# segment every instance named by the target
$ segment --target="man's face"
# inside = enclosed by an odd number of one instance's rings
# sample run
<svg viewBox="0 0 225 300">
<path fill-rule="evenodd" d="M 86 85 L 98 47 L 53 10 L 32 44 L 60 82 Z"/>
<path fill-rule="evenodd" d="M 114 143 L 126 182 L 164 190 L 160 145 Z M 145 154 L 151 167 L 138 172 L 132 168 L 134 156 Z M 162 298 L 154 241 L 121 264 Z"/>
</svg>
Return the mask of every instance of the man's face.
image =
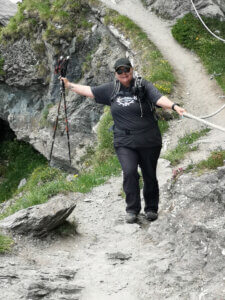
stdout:
<svg viewBox="0 0 225 300">
<path fill-rule="evenodd" d="M 121 67 L 117 69 L 115 74 L 116 78 L 120 81 L 120 83 L 127 87 L 129 86 L 131 81 L 133 77 L 133 68 L 129 67 L 122 67 L 124 66 Z"/>
</svg>

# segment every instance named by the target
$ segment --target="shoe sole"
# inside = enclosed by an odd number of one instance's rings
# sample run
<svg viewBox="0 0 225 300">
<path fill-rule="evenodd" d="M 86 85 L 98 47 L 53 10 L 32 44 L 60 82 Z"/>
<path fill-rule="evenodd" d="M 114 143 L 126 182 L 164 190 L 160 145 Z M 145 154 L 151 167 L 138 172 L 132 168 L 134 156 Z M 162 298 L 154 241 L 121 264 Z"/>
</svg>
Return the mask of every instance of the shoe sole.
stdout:
<svg viewBox="0 0 225 300">
<path fill-rule="evenodd" d="M 153 221 L 157 220 L 158 218 L 159 217 L 153 218 L 148 218 L 146 217 L 147 220 L 152 222 Z"/>
</svg>

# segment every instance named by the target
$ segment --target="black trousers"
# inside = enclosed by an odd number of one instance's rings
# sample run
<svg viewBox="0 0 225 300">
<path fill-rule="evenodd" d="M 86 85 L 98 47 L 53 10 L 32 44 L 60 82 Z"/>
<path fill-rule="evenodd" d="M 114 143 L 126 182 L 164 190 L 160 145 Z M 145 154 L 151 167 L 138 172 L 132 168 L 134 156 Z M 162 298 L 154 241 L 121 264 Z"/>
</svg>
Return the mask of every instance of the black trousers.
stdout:
<svg viewBox="0 0 225 300">
<path fill-rule="evenodd" d="M 125 147 L 117 147 L 115 149 L 123 171 L 123 185 L 124 191 L 126 195 L 126 211 L 138 214 L 141 209 L 140 188 L 139 183 L 138 164 L 140 167 L 142 172 L 143 182 L 144 182 L 143 193 L 145 204 L 144 208 L 145 212 L 151 211 L 158 212 L 159 194 L 159 190 L 158 183 L 156 175 L 156 171 L 157 163 L 160 153 L 162 147 L 146 148 L 141 148 L 133 149 Z"/>
</svg>

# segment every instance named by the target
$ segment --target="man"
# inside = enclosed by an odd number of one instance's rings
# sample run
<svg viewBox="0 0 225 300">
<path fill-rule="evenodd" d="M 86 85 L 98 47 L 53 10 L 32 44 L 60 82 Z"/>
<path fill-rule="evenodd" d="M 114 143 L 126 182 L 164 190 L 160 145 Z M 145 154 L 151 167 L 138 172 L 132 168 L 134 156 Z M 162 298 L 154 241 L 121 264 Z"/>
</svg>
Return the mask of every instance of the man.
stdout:
<svg viewBox="0 0 225 300">
<path fill-rule="evenodd" d="M 159 190 L 156 172 L 157 162 L 160 154 L 162 143 L 161 137 L 154 111 L 154 105 L 168 109 L 172 109 L 181 115 L 186 111 L 176 104 L 170 101 L 167 97 L 162 95 L 151 83 L 143 79 L 135 79 L 133 76 L 133 68 L 131 62 L 126 58 L 121 58 L 116 61 L 114 66 L 116 82 L 111 82 L 93 87 L 71 83 L 66 78 L 62 78 L 66 87 L 79 94 L 88 97 L 95 98 L 95 102 L 111 106 L 112 115 L 114 122 L 114 147 L 123 171 L 123 186 L 126 196 L 126 222 L 131 223 L 136 222 L 139 213 L 141 209 L 141 205 L 138 166 L 141 168 L 144 185 L 143 189 L 143 193 L 145 204 L 145 213 L 147 220 L 152 221 L 156 220 L 158 216 Z"/>
</svg>

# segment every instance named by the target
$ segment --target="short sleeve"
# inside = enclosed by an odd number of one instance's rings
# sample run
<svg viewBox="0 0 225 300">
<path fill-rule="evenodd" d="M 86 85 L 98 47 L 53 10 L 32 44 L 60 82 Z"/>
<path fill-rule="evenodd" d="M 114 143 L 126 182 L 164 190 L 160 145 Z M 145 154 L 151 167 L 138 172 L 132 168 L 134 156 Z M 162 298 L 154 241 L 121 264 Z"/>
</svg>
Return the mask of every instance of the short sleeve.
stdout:
<svg viewBox="0 0 225 300">
<path fill-rule="evenodd" d="M 91 87 L 92 92 L 94 96 L 96 103 L 107 105 L 111 106 L 111 99 L 114 87 L 114 83 L 112 82 L 108 82 L 110 83 L 101 84 L 103 85 L 95 86 Z"/>
<path fill-rule="evenodd" d="M 163 96 L 159 91 L 151 82 L 144 80 L 143 81 L 143 82 L 145 86 L 146 95 L 147 99 L 151 101 L 152 103 L 156 104 L 157 101 Z"/>
</svg>

